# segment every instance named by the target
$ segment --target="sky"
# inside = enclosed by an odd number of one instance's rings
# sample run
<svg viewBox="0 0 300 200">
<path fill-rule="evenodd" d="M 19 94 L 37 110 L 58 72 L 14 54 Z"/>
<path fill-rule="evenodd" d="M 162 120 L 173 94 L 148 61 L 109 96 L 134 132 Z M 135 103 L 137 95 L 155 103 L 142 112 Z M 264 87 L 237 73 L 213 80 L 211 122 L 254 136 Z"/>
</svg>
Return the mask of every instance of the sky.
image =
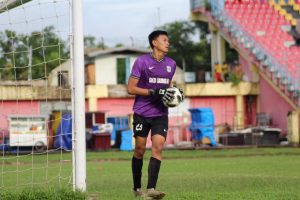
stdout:
<svg viewBox="0 0 300 200">
<path fill-rule="evenodd" d="M 96 36 L 97 42 L 102 41 L 108 46 L 112 47 L 119 43 L 129 46 L 148 47 L 147 35 L 157 27 L 178 20 L 189 20 L 189 0 L 83 0 L 83 13 L 84 35 Z M 22 33 L 29 34 L 34 31 L 40 31 L 45 27 L 50 25 L 55 27 L 58 35 L 65 40 L 70 34 L 70 4 L 69 0 L 33 0 L 28 3 L 10 10 L 6 12 L 0 13 L 0 32 L 7 29 Z"/>
<path fill-rule="evenodd" d="M 127 45 L 144 46 L 148 45 L 147 37 L 149 33 L 157 27 L 177 20 L 189 20 L 189 0 L 84 0 L 84 34 L 95 36 L 100 41 L 101 37 L 106 45 L 113 46 L 118 43 L 121 43 Z"/>
</svg>

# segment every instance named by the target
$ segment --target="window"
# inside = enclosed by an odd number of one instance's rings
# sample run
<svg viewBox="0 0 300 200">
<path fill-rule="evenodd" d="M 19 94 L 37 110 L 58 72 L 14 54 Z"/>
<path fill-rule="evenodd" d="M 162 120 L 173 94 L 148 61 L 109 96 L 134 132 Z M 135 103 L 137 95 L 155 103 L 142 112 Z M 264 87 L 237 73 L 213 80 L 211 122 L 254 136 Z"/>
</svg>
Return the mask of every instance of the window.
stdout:
<svg viewBox="0 0 300 200">
<path fill-rule="evenodd" d="M 61 71 L 59 72 L 58 73 L 58 86 L 66 87 L 70 85 L 69 84 L 68 71 Z"/>
<path fill-rule="evenodd" d="M 117 58 L 117 84 L 126 84 L 126 58 Z"/>
</svg>

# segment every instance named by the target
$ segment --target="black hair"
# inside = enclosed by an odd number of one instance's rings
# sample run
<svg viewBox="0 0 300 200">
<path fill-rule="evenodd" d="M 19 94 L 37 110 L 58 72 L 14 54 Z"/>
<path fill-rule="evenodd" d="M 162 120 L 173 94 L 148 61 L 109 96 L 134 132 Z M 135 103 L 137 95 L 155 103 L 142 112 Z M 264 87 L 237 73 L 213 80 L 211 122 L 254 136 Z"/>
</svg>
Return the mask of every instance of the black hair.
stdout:
<svg viewBox="0 0 300 200">
<path fill-rule="evenodd" d="M 156 30 L 152 32 L 151 32 L 148 37 L 149 43 L 152 49 L 153 47 L 152 41 L 156 39 L 157 39 L 157 37 L 161 36 L 159 35 L 164 35 L 168 36 L 168 33 L 166 31 L 160 30 Z"/>
</svg>

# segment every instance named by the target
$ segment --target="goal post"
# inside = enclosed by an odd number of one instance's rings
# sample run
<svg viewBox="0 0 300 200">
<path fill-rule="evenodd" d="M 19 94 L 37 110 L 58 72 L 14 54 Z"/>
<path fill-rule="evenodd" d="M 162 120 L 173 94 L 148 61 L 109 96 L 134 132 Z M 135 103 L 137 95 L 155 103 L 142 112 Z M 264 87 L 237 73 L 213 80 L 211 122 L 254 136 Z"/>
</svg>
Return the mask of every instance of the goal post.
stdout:
<svg viewBox="0 0 300 200">
<path fill-rule="evenodd" d="M 83 0 L 0 0 L 0 115 L 0 189 L 34 188 L 34 186 L 49 187 L 67 187 L 86 192 L 86 151 L 85 108 L 84 55 L 83 30 Z M 70 138 L 70 149 L 60 146 L 56 147 L 54 139 L 61 145 L 63 134 Z M 63 122 L 71 122 L 71 128 L 63 132 Z M 4 142 L 13 131 L 15 133 L 12 141 Z M 53 135 L 54 130 L 61 130 L 61 135 Z M 53 111 L 60 113 L 53 118 Z M 27 151 L 21 151 L 25 145 Z M 10 124 L 10 119 L 15 121 Z M 65 119 L 63 113 L 67 114 Z"/>
<path fill-rule="evenodd" d="M 73 48 L 73 83 L 73 89 L 74 115 L 73 119 L 75 140 L 75 148 L 74 155 L 73 159 L 75 160 L 75 188 L 84 191 L 86 190 L 86 154 L 85 131 L 85 93 L 84 89 L 85 85 L 84 78 L 84 56 L 83 33 L 83 21 L 82 0 L 73 0 L 72 8 L 73 40 L 74 43 Z"/>
</svg>

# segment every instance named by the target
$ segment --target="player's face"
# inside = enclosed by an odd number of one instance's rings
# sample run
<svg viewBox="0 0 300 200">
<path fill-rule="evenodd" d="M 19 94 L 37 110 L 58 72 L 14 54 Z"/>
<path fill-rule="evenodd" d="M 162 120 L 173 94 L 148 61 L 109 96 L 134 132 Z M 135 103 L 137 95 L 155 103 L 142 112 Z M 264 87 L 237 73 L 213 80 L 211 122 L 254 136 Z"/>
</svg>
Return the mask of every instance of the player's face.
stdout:
<svg viewBox="0 0 300 200">
<path fill-rule="evenodd" d="M 169 49 L 169 40 L 167 36 L 165 35 L 159 35 L 153 42 L 154 47 L 158 50 L 164 53 L 167 53 Z"/>
</svg>

